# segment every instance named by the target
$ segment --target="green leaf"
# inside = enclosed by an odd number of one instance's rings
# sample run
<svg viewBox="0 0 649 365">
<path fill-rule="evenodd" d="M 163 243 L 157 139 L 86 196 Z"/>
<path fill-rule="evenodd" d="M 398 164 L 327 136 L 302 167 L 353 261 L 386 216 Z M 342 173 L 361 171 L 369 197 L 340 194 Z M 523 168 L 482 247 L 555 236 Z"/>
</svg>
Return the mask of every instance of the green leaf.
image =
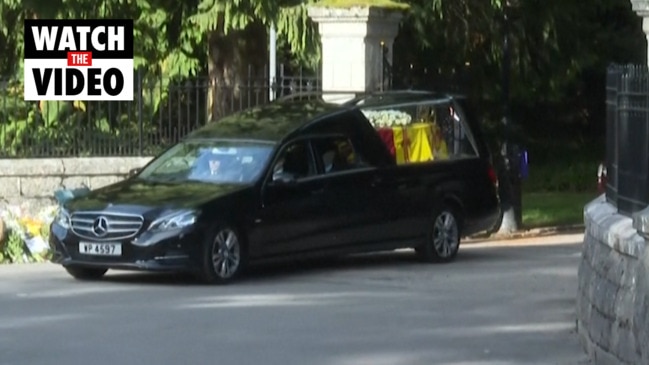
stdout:
<svg viewBox="0 0 649 365">
<path fill-rule="evenodd" d="M 86 111 L 86 104 L 82 101 L 74 101 L 73 105 L 75 109 L 77 109 L 81 111 Z"/>
<path fill-rule="evenodd" d="M 62 117 L 67 113 L 67 107 L 68 103 L 63 101 L 52 101 L 44 100 L 39 103 L 39 107 L 41 112 L 42 117 L 46 127 L 53 127 L 57 125 Z"/>
<path fill-rule="evenodd" d="M 95 128 L 96 128 L 101 132 L 107 133 L 111 130 L 109 121 L 105 118 L 103 118 L 95 121 Z"/>
</svg>

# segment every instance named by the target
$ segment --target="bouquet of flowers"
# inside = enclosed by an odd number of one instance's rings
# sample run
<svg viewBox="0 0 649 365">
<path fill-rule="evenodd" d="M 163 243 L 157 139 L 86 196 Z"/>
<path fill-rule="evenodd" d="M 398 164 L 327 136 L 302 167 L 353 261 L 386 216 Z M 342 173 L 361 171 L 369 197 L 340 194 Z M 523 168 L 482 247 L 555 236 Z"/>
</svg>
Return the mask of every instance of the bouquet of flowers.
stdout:
<svg viewBox="0 0 649 365">
<path fill-rule="evenodd" d="M 0 263 L 40 262 L 48 259 L 50 253 L 48 244 L 49 226 L 59 212 L 60 207 L 69 200 L 86 194 L 90 191 L 86 186 L 75 189 L 62 189 L 54 192 L 54 199 L 57 204 L 44 207 L 35 213 L 25 206 L 10 205 L 5 203 L 0 204 Z"/>
<path fill-rule="evenodd" d="M 382 128 L 386 128 L 402 126 L 406 126 L 412 122 L 412 118 L 410 114 L 396 110 L 363 110 L 364 114 L 371 124 L 377 129 Z"/>
<path fill-rule="evenodd" d="M 58 207 L 47 207 L 41 210 L 37 214 L 31 215 L 24 207 L 16 206 L 5 206 L 0 208 L 0 219 L 3 223 L 2 239 L 0 242 L 0 263 L 5 262 L 17 263 L 24 262 L 42 261 L 50 248 L 47 242 L 48 227 L 57 213 Z"/>
</svg>

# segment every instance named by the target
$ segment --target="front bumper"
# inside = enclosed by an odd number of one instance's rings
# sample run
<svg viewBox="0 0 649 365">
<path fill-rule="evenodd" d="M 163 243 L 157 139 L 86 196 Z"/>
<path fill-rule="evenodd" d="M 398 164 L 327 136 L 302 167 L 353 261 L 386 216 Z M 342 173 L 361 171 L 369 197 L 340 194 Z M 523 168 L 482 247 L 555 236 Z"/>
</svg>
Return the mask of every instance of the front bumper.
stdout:
<svg viewBox="0 0 649 365">
<path fill-rule="evenodd" d="M 74 235 L 71 231 L 64 229 L 55 223 L 51 225 L 49 243 L 52 254 L 51 262 L 66 266 L 76 266 L 128 270 L 157 271 L 195 271 L 200 267 L 202 252 L 201 248 L 202 236 L 194 229 L 185 229 L 175 232 L 168 232 L 151 235 L 146 234 L 137 237 L 138 240 L 146 242 L 146 245 L 137 245 L 133 243 L 133 239 L 122 241 L 110 242 L 121 244 L 121 254 L 117 256 L 110 256 L 86 254 L 80 253 L 79 247 L 81 242 L 89 242 Z M 91 243 L 106 243 L 104 242 L 90 242 Z"/>
</svg>

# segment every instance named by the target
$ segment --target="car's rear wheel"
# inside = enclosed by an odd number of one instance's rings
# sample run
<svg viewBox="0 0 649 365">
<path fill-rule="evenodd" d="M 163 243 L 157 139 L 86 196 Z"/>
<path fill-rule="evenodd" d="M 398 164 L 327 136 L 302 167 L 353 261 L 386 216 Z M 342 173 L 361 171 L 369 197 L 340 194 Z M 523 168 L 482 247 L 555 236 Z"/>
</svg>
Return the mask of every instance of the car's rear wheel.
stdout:
<svg viewBox="0 0 649 365">
<path fill-rule="evenodd" d="M 79 267 L 73 266 L 75 267 L 65 267 L 66 271 L 74 278 L 80 280 L 96 280 L 101 278 L 107 273 L 108 269 L 95 268 Z"/>
<path fill-rule="evenodd" d="M 461 215 L 458 209 L 449 205 L 445 205 L 434 210 L 432 223 L 424 243 L 415 249 L 419 257 L 423 260 L 429 262 L 449 262 L 454 260 L 459 250 L 461 231 Z"/>
<path fill-rule="evenodd" d="M 210 284 L 226 284 L 231 282 L 238 278 L 246 265 L 247 252 L 244 240 L 237 230 L 232 227 L 226 226 L 219 226 L 209 237 L 204 244 L 203 259 L 203 265 L 200 278 L 203 282 Z"/>
</svg>

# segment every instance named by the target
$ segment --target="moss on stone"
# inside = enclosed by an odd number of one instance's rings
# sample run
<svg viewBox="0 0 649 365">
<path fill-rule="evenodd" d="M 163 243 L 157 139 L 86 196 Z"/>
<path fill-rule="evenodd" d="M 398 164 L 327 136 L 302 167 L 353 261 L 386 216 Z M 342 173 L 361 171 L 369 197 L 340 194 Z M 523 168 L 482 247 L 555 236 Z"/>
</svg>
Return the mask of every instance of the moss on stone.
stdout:
<svg viewBox="0 0 649 365">
<path fill-rule="evenodd" d="M 403 3 L 391 0 L 321 0 L 315 3 L 318 5 L 328 7 L 344 8 L 359 7 L 375 7 L 387 9 L 398 10 L 405 10 L 409 8 L 408 4 Z"/>
</svg>

